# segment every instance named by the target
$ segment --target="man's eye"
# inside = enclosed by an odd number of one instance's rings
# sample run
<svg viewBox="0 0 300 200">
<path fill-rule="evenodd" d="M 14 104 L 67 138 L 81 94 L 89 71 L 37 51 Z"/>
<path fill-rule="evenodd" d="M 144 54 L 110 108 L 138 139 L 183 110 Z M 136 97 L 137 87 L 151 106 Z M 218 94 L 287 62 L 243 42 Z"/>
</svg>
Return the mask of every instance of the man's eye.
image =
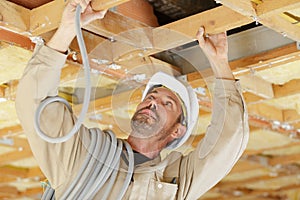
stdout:
<svg viewBox="0 0 300 200">
<path fill-rule="evenodd" d="M 151 95 L 147 97 L 147 99 L 152 100 L 154 99 L 154 96 Z"/>
<path fill-rule="evenodd" d="M 172 105 L 172 102 L 168 101 L 164 103 L 166 104 L 165 105 L 169 107 L 172 107 L 173 103 Z"/>
</svg>

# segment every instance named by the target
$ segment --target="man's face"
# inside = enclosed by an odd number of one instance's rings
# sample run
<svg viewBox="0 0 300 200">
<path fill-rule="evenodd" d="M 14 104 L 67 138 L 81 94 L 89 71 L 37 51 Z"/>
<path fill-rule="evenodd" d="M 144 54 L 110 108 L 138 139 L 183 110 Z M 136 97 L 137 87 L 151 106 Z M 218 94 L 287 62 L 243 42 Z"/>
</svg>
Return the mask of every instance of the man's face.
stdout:
<svg viewBox="0 0 300 200">
<path fill-rule="evenodd" d="M 140 103 L 137 107 L 137 109 L 131 121 L 132 132 L 136 138 L 137 137 L 147 138 L 159 133 L 167 133 L 170 128 L 176 123 L 177 123 L 180 116 L 182 112 L 180 101 L 174 93 L 168 89 L 163 87 L 159 87 L 154 89 L 148 93 L 143 102 Z"/>
</svg>

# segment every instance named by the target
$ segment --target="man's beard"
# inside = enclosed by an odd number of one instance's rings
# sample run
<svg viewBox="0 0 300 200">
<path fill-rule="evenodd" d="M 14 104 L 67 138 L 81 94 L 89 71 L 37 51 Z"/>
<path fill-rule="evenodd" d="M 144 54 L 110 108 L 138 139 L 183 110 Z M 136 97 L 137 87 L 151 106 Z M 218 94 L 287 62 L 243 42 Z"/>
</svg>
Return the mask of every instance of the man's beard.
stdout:
<svg viewBox="0 0 300 200">
<path fill-rule="evenodd" d="M 156 111 L 157 110 L 152 110 L 152 111 L 156 117 L 152 118 L 149 116 L 141 114 L 140 114 L 138 110 L 134 115 L 131 120 L 131 124 L 132 132 L 133 136 L 141 138 L 148 138 L 159 132 L 162 127 L 161 128 L 160 118 Z"/>
</svg>

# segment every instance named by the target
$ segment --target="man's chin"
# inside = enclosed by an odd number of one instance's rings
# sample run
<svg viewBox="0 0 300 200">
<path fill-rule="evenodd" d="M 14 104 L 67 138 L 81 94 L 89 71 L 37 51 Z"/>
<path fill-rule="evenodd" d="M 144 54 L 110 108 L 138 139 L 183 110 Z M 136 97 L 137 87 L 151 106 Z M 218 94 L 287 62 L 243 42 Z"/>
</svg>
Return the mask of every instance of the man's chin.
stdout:
<svg viewBox="0 0 300 200">
<path fill-rule="evenodd" d="M 155 131 L 156 132 L 154 128 L 150 126 L 144 124 L 142 125 L 134 124 L 136 125 L 132 125 L 132 131 L 131 135 L 138 138 L 144 138 L 144 139 L 152 137 L 152 136 L 155 135 Z"/>
</svg>

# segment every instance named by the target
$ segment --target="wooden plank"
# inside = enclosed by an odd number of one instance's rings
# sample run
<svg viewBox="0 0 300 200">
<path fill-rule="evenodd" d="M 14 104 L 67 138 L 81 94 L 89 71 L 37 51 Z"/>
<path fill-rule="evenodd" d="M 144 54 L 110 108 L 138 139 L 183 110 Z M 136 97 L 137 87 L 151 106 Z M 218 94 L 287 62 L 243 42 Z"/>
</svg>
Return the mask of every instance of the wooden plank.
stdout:
<svg viewBox="0 0 300 200">
<path fill-rule="evenodd" d="M 292 199 L 296 200 L 299 195 L 300 187 L 295 184 L 287 187 L 282 188 L 279 190 L 256 190 L 239 188 L 228 190 L 224 190 L 223 192 L 222 188 L 216 188 L 216 190 L 212 190 L 213 194 L 210 196 L 210 191 L 205 195 L 198 200 L 229 200 L 227 199 L 234 200 L 274 200 L 287 199 L 292 200 Z M 215 195 L 219 194 L 219 196 Z"/>
<path fill-rule="evenodd" d="M 248 111 L 250 115 L 254 115 L 259 116 L 265 118 L 269 120 L 276 120 L 281 122 L 282 124 L 283 122 L 290 123 L 299 121 L 300 117 L 300 116 L 296 110 L 290 109 L 280 109 L 273 106 L 268 105 L 262 102 L 263 103 L 259 103 L 249 104 L 248 107 Z"/>
<path fill-rule="evenodd" d="M 290 62 L 290 60 L 296 57 L 297 58 L 300 52 L 297 48 L 296 43 L 292 43 L 287 45 L 270 50 L 254 55 L 246 57 L 231 61 L 230 62 L 231 69 L 235 71 L 235 74 L 240 75 L 242 75 L 243 70 L 241 69 L 248 69 L 247 74 L 251 69 L 256 71 L 265 69 L 271 66 L 274 66 L 274 64 L 282 64 L 285 62 Z"/>
<path fill-rule="evenodd" d="M 250 17 L 254 17 L 256 16 L 256 12 L 255 8 L 256 4 L 255 4 L 250 0 L 222 0 L 221 3 L 225 6 L 239 13 L 243 13 L 246 16 Z"/>
<path fill-rule="evenodd" d="M 0 160 L 0 166 L 2 166 L 14 161 L 26 158 L 31 157 L 33 156 L 30 148 L 24 148 L 22 149 L 20 150 L 22 151 L 17 150 L 12 152 L 6 153 L 1 155 Z"/>
<path fill-rule="evenodd" d="M 269 16 L 269 14 L 267 17 L 261 18 L 259 22 L 263 24 L 263 25 L 280 33 L 284 36 L 282 37 L 287 37 L 296 41 L 300 41 L 300 27 L 290 22 L 279 15 L 273 15 Z"/>
<path fill-rule="evenodd" d="M 300 7 L 300 1 L 298 0 L 283 0 L 279 1 L 275 0 L 267 0 L 261 2 L 263 3 L 257 4 L 256 9 L 257 14 L 260 18 L 261 17 L 278 14 L 283 12 L 286 11 L 298 8 Z"/>
<path fill-rule="evenodd" d="M 245 100 L 247 103 L 248 105 L 248 103 L 252 103 L 262 101 L 266 99 L 250 92 L 245 92 L 247 91 L 243 92 L 243 96 Z"/>
<path fill-rule="evenodd" d="M 272 147 L 268 148 L 254 149 L 256 150 L 250 149 L 246 149 L 244 153 L 244 155 L 248 156 L 257 155 L 267 155 L 268 157 L 268 152 L 272 152 L 273 151 L 278 152 L 280 151 L 285 152 L 289 151 L 289 149 L 296 147 L 298 147 L 300 144 L 300 143 L 296 141 L 291 143 L 290 143 L 280 146 Z M 251 136 L 251 131 L 250 133 L 250 138 Z"/>
<path fill-rule="evenodd" d="M 2 0 L 1 2 L 0 0 L 0 26 L 4 29 L 6 29 L 19 32 L 20 34 L 29 35 L 31 34 L 28 32 L 29 28 L 30 14 L 30 10 L 6 0 Z"/>
<path fill-rule="evenodd" d="M 285 121 L 284 118 L 282 110 L 277 108 L 273 106 L 270 106 L 266 104 L 262 103 L 255 103 L 257 104 L 252 104 L 248 105 L 248 113 L 251 115 L 255 115 L 260 117 L 265 118 L 269 120 L 275 120 L 283 122 Z"/>
<path fill-rule="evenodd" d="M 197 32 L 200 25 L 202 25 L 206 28 L 206 32 L 211 34 L 214 33 L 218 33 L 233 29 L 252 22 L 252 20 L 247 17 L 232 10 L 224 6 L 220 6 L 215 8 L 214 8 L 194 15 L 174 22 L 163 26 L 161 28 L 169 29 L 173 31 L 178 32 L 191 38 L 195 38 Z"/>
<path fill-rule="evenodd" d="M 181 75 L 181 68 L 178 67 L 170 64 L 166 62 L 162 61 L 151 56 L 146 56 L 148 57 L 136 57 L 135 59 L 118 62 L 116 63 L 121 66 L 122 66 L 123 70 L 125 70 L 128 75 L 131 74 L 145 74 L 147 78 L 148 77 L 151 76 L 155 72 L 160 71 L 177 76 Z"/>
<path fill-rule="evenodd" d="M 36 176 L 41 178 L 41 180 L 44 176 L 41 171 L 39 167 L 28 168 L 24 168 L 16 167 L 8 165 L 4 165 L 6 166 L 0 166 L 0 174 L 5 174 L 9 175 L 13 177 L 18 177 L 23 178 L 34 177 Z"/>
<path fill-rule="evenodd" d="M 274 126 L 273 121 L 268 119 L 264 119 L 264 118 L 255 114 L 249 114 L 249 125 L 263 129 L 274 131 L 295 139 L 300 139 L 300 135 L 298 130 L 297 132 L 297 128 L 295 127 L 292 129 L 285 129 L 284 127 L 280 126 Z M 277 113 L 277 117 L 281 115 L 279 113 L 278 110 L 274 112 Z M 293 123 L 289 124 L 292 125 L 293 125 Z M 249 105 L 248 106 L 249 108 Z"/>
<path fill-rule="evenodd" d="M 300 92 L 300 86 L 299 88 L 300 83 L 300 79 L 294 79 L 282 85 L 276 85 L 274 84 L 272 85 L 274 93 L 274 97 L 277 98 L 286 96 L 290 95 L 299 94 Z"/>
<path fill-rule="evenodd" d="M 250 75 L 241 76 L 240 79 L 241 85 L 244 90 L 255 94 L 256 95 L 269 99 L 274 97 L 274 93 L 273 88 L 271 83 L 255 75 L 249 74 Z"/>
<path fill-rule="evenodd" d="M 21 125 L 17 124 L 19 125 L 16 125 L 11 127 L 7 127 L 3 129 L 0 129 L 0 137 L 8 137 L 12 135 L 13 134 L 22 133 L 23 131 L 23 127 L 22 129 Z"/>
<path fill-rule="evenodd" d="M 30 17 L 30 29 L 29 27 L 30 32 L 34 35 L 39 35 L 46 32 L 56 29 L 59 25 L 62 14 L 64 8 L 67 3 L 67 1 L 61 0 L 55 0 L 36 8 L 31 10 Z"/>
<path fill-rule="evenodd" d="M 4 199 L 10 198 L 9 199 L 13 198 L 14 199 L 21 199 L 25 197 L 38 196 L 42 195 L 43 191 L 42 187 L 27 188 L 27 189 L 23 191 L 19 191 L 17 187 L 11 186 L 0 186 L 0 197 Z"/>
<path fill-rule="evenodd" d="M 137 28 L 140 28 L 147 27 L 147 25 L 132 19 L 125 16 L 120 15 L 114 12 L 108 11 L 103 19 L 94 21 L 89 24 L 84 26 L 83 28 L 96 34 L 108 38 L 113 39 L 117 34 Z"/>
<path fill-rule="evenodd" d="M 91 5 L 93 9 L 94 10 L 99 11 L 108 9 L 116 6 L 126 2 L 130 0 L 117 0 L 111 1 L 113 0 L 93 0 L 91 1 Z"/>
<path fill-rule="evenodd" d="M 35 35 L 39 35 L 46 32 L 53 30 L 57 28 L 60 22 L 62 13 L 64 8 L 68 1 L 60 0 L 56 0 L 34 9 L 31 12 L 30 27 L 30 31 Z M 131 24 L 135 27 L 139 23 L 126 17 L 116 14 L 117 13 L 108 12 L 103 20 L 99 20 L 95 21 L 84 27 L 88 30 L 97 30 L 97 34 L 104 36 L 109 37 L 106 33 L 107 33 L 107 28 L 114 33 L 115 30 L 120 30 L 120 24 L 128 25 L 125 30 L 132 28 Z M 95 10 L 103 9 L 107 9 L 111 6 L 116 6 L 129 0 L 116 0 L 118 1 L 109 0 L 101 1 L 101 4 L 98 0 L 94 0 L 92 5 Z M 101 30 L 101 33 L 99 34 L 98 30 Z"/>
<path fill-rule="evenodd" d="M 27 139 L 26 139 L 19 137 L 11 137 L 12 141 L 13 139 L 13 143 L 12 145 L 0 144 L 0 146 L 4 146 L 15 147 L 17 149 L 23 150 L 24 149 L 30 149 L 30 147 Z"/>
<path fill-rule="evenodd" d="M 20 46 L 21 47 L 29 50 L 33 50 L 35 46 L 35 45 L 27 36 L 21 35 L 17 33 L 7 30 L 0 28 L 0 41 L 3 41 L 7 43 L 12 44 L 16 46 Z"/>
<path fill-rule="evenodd" d="M 255 5 L 248 0 L 239 1 L 231 0 L 222 0 L 222 4 L 239 13 L 244 16 L 251 17 L 253 20 L 258 22 L 269 28 L 281 33 L 286 37 L 288 37 L 296 41 L 300 41 L 300 27 L 295 25 L 284 19 L 279 15 L 283 12 L 298 8 L 300 7 L 300 3 L 299 0 L 293 0 L 291 1 L 287 0 L 283 0 L 279 2 L 276 0 L 271 0 L 263 1 Z"/>
<path fill-rule="evenodd" d="M 2 185 L 9 182 L 16 181 L 17 179 L 17 177 L 13 177 L 9 175 L 3 174 L 1 174 L 0 177 L 0 184 L 2 184 Z"/>
<path fill-rule="evenodd" d="M 277 156 L 273 158 L 270 158 L 268 162 L 269 165 L 274 166 L 279 164 L 281 165 L 285 165 L 289 164 L 298 163 L 300 162 L 300 154 L 293 154 L 291 155 Z"/>
<path fill-rule="evenodd" d="M 13 186 L 0 186 L 0 193 L 1 195 L 6 194 L 10 194 L 7 196 L 4 197 L 15 197 L 13 196 L 19 193 L 17 192 L 19 192 L 17 188 Z"/>
<path fill-rule="evenodd" d="M 300 93 L 300 89 L 299 85 L 300 83 L 300 79 L 294 79 L 286 83 L 281 85 L 277 84 L 273 84 L 257 76 L 251 74 L 239 77 L 241 82 L 242 88 L 247 91 L 259 96 L 270 99 L 271 98 L 278 98 L 292 95 Z"/>
</svg>

